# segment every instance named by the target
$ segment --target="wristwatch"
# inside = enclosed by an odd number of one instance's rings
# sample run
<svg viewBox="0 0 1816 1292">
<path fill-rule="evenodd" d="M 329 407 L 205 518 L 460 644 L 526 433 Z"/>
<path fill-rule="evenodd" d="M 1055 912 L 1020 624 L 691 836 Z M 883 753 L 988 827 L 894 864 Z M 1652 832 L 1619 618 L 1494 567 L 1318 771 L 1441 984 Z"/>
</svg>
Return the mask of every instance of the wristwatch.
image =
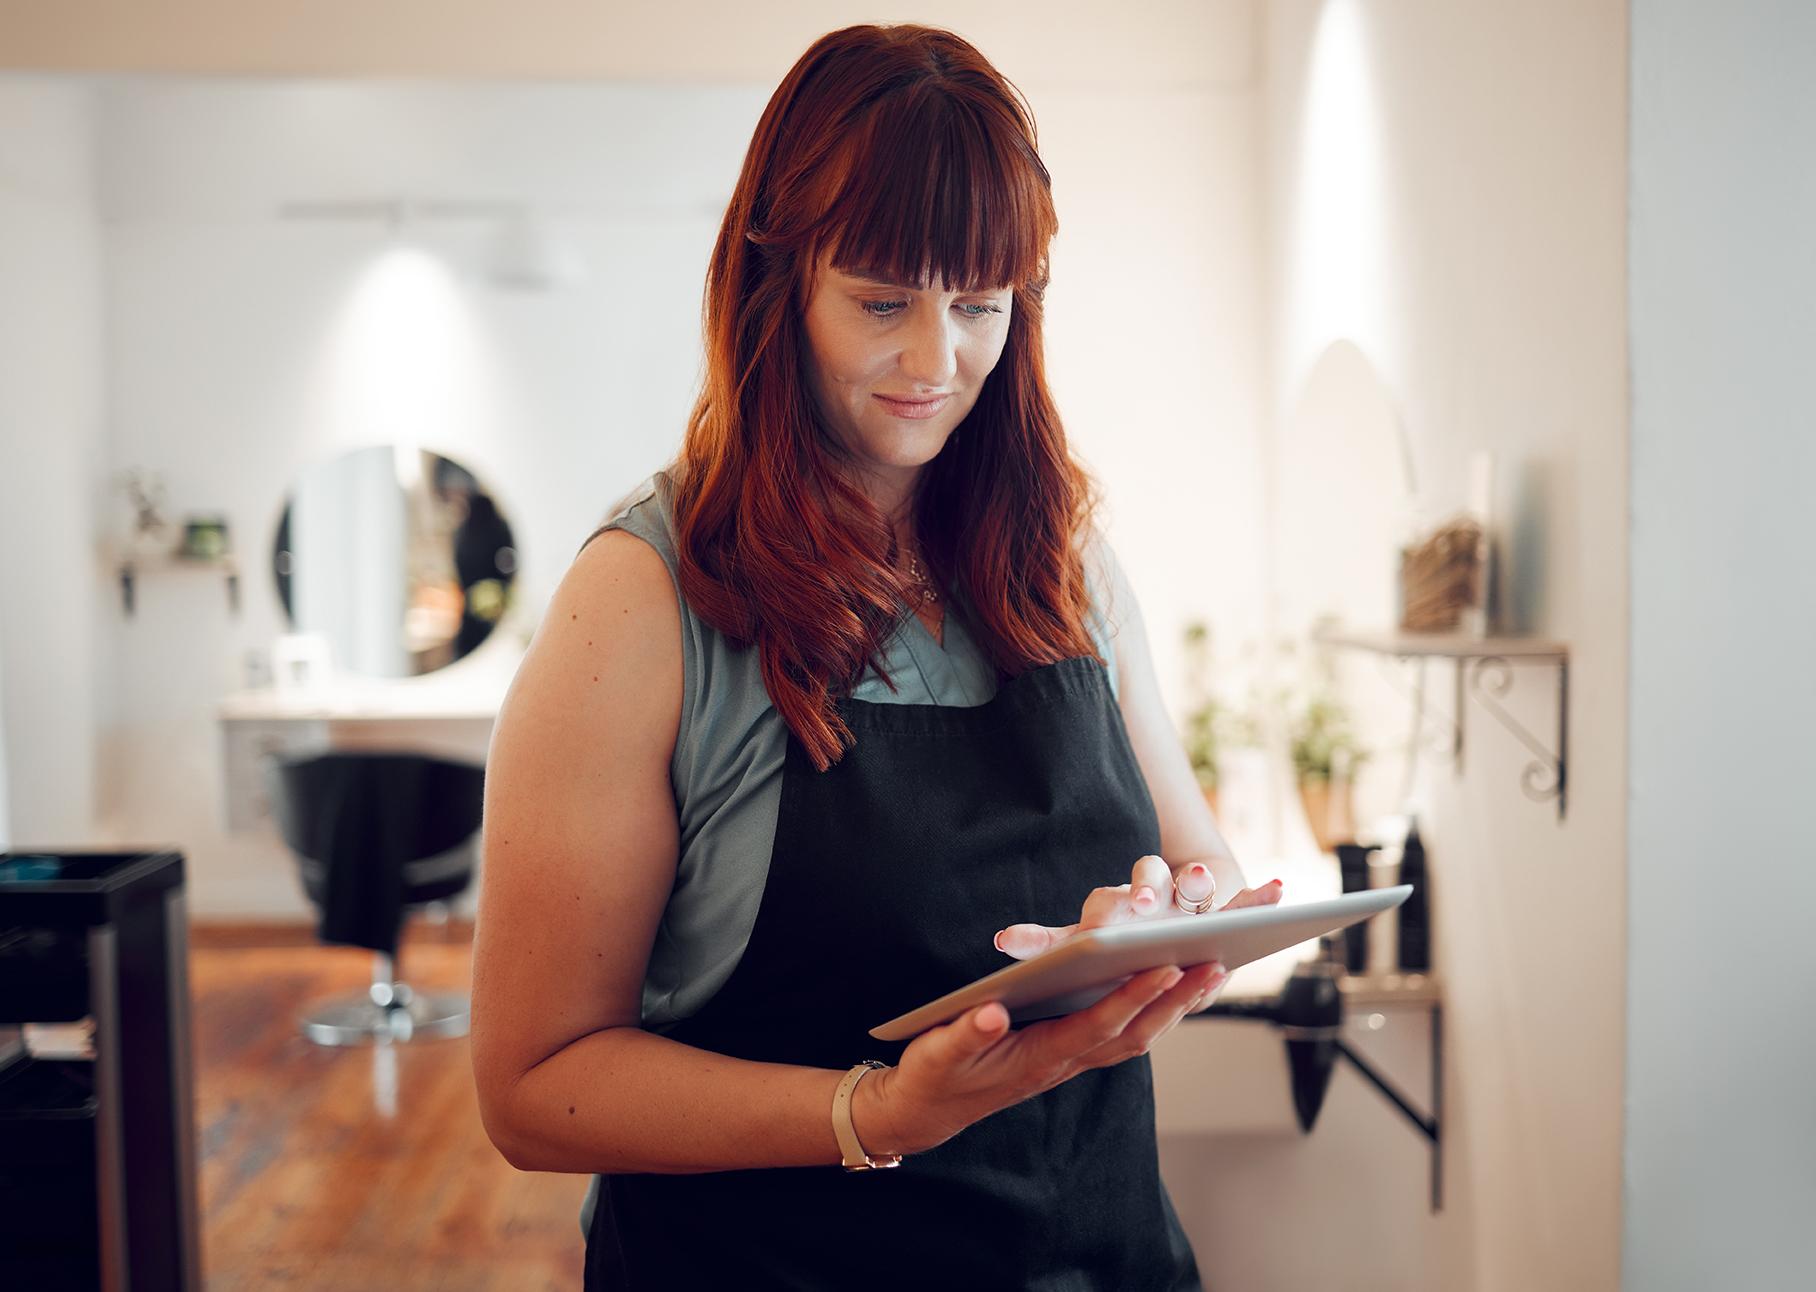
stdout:
<svg viewBox="0 0 1816 1292">
<path fill-rule="evenodd" d="M 859 1171 L 900 1166 L 903 1159 L 900 1154 L 872 1156 L 865 1152 L 856 1135 L 850 1112 L 851 1097 L 859 1081 L 872 1070 L 887 1067 L 881 1061 L 865 1060 L 850 1069 L 839 1084 L 833 1099 L 832 1116 L 835 1133 L 842 1153 L 842 1164 L 847 1171 Z"/>
</svg>

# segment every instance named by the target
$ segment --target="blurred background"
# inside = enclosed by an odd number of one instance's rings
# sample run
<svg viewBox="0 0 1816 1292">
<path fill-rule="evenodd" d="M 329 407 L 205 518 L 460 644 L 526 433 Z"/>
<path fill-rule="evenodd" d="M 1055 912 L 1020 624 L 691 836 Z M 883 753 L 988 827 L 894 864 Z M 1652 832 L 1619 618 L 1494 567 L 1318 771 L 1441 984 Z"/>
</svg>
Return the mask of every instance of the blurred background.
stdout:
<svg viewBox="0 0 1816 1292">
<path fill-rule="evenodd" d="M 194 1007 L 198 1225 L 209 1286 L 578 1286 L 580 1179 L 516 1177 L 473 1125 L 462 1041 L 324 1048 L 291 1018 L 317 987 L 359 987 L 371 956 L 317 938 L 317 907 L 272 798 L 271 758 L 398 747 L 472 762 L 553 586 L 606 510 L 674 454 L 698 383 L 704 267 L 754 123 L 782 74 L 819 34 L 859 21 L 920 21 L 964 34 L 1028 96 L 1060 216 L 1048 303 L 1048 373 L 1073 446 L 1104 487 L 1104 525 L 1141 601 L 1164 694 L 1250 882 L 1286 875 L 1289 901 L 1405 877 L 1410 822 L 1430 880 L 1420 960 L 1387 930 L 1356 960 L 1343 1035 L 1416 1110 L 1397 1109 L 1354 1065 L 1338 1068 L 1314 1131 L 1295 1122 L 1277 1035 L 1227 1020 L 1186 1026 L 1155 1052 L 1164 1169 L 1210 1288 L 1251 1289 L 1780 1288 L 1808 1277 L 1816 1186 L 1810 843 L 1816 547 L 1799 514 L 1816 462 L 1807 389 L 1816 324 L 1816 17 L 1791 0 L 1705 7 L 1685 0 L 1164 0 L 1117 10 L 1075 2 L 928 3 L 879 15 L 834 2 L 232 5 L 224 0 L 0 4 L 0 849 L 180 849 Z M 426 978 L 462 991 L 474 888 L 429 900 L 405 932 Z M 1310 946 L 1250 976 L 1261 1000 L 1305 957 L 1349 954 Z"/>
</svg>

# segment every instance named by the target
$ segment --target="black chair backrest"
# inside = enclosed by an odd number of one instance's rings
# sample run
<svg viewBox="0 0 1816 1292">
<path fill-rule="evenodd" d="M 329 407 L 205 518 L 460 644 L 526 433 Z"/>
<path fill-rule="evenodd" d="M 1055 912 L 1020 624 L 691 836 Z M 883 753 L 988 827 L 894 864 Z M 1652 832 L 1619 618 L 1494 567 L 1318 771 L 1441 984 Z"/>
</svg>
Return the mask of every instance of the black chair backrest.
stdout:
<svg viewBox="0 0 1816 1292">
<path fill-rule="evenodd" d="M 321 930 L 323 940 L 364 946 L 393 955 L 403 902 L 404 864 L 449 851 L 469 839 L 482 825 L 484 767 L 416 753 L 338 750 L 299 759 L 273 758 L 266 769 L 272 811 L 283 839 L 295 854 L 321 864 L 326 874 Z"/>
</svg>

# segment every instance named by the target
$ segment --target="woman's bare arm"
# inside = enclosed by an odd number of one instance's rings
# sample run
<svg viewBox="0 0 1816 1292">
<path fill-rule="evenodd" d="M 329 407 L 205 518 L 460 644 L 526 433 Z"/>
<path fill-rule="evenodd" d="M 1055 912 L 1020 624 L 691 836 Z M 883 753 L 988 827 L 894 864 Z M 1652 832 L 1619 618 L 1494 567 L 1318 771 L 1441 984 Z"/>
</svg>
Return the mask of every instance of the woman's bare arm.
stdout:
<svg viewBox="0 0 1816 1292">
<path fill-rule="evenodd" d="M 658 555 L 634 536 L 611 530 L 590 544 L 569 569 L 507 696 L 492 741 L 486 787 L 484 874 L 474 960 L 472 1054 L 482 1119 L 495 1145 L 519 1169 L 573 1172 L 690 1172 L 839 1162 L 830 1109 L 841 1071 L 731 1059 L 641 1030 L 640 995 L 653 938 L 675 878 L 679 833 L 668 770 L 678 728 L 683 686 L 679 612 L 672 582 Z M 897 1064 L 857 1084 L 850 1111 L 859 1140 L 872 1155 L 922 1152 L 982 1117 L 1086 1071 L 1144 1053 L 1210 983 L 1209 966 L 1141 973 L 1087 1009 L 1011 1031 L 1001 1004 L 983 1005 L 914 1039 Z"/>
<path fill-rule="evenodd" d="M 1219 893 L 1225 901 L 1247 886 L 1245 874 L 1216 825 L 1161 696 L 1142 615 L 1134 590 L 1106 542 L 1093 545 L 1106 587 L 1110 589 L 1111 620 L 1118 626 L 1115 645 L 1119 705 L 1133 750 L 1153 799 L 1161 830 L 1161 854 L 1174 871 L 1199 860 L 1210 868 Z"/>
<path fill-rule="evenodd" d="M 474 955 L 471 1052 L 484 1125 L 504 1156 L 521 1169 L 556 1171 L 689 1171 L 837 1162 L 839 1153 L 829 1114 L 840 1071 L 739 1061 L 663 1038 L 640 1028 L 641 989 L 653 939 L 677 872 L 678 828 L 669 768 L 680 719 L 683 678 L 679 612 L 673 583 L 658 553 L 632 534 L 609 530 L 587 546 L 564 577 L 504 702 L 492 739 L 486 778 L 483 879 Z M 865 1100 L 853 1114 L 864 1135 Z"/>
</svg>

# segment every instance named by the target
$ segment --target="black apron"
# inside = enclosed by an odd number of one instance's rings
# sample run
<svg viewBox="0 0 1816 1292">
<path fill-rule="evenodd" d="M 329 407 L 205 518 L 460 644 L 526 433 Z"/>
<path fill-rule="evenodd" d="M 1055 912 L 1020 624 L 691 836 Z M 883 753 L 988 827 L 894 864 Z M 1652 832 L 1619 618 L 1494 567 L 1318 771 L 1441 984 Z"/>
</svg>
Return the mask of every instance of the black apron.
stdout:
<svg viewBox="0 0 1816 1292">
<path fill-rule="evenodd" d="M 1039 667 L 1003 684 L 990 702 L 974 707 L 838 701 L 857 743 L 822 774 L 790 734 L 770 869 L 746 952 L 723 987 L 697 1012 L 664 1033 L 681 1042 L 741 1058 L 842 1070 L 867 1057 L 895 1064 L 907 1042 L 877 1042 L 867 1029 L 1009 963 L 992 936 L 1011 922 L 1072 923 L 1091 888 L 1125 882 L 1136 859 L 1159 850 L 1158 819 L 1100 662 L 1088 656 Z M 773 1288 L 1060 1289 L 1198 1289 L 1197 1265 L 1158 1171 L 1150 1061 L 1144 1056 L 1084 1073 L 969 1126 L 945 1143 L 892 1169 L 850 1173 L 837 1164 L 688 1174 L 605 1175 L 587 1238 L 587 1289 Z"/>
</svg>

